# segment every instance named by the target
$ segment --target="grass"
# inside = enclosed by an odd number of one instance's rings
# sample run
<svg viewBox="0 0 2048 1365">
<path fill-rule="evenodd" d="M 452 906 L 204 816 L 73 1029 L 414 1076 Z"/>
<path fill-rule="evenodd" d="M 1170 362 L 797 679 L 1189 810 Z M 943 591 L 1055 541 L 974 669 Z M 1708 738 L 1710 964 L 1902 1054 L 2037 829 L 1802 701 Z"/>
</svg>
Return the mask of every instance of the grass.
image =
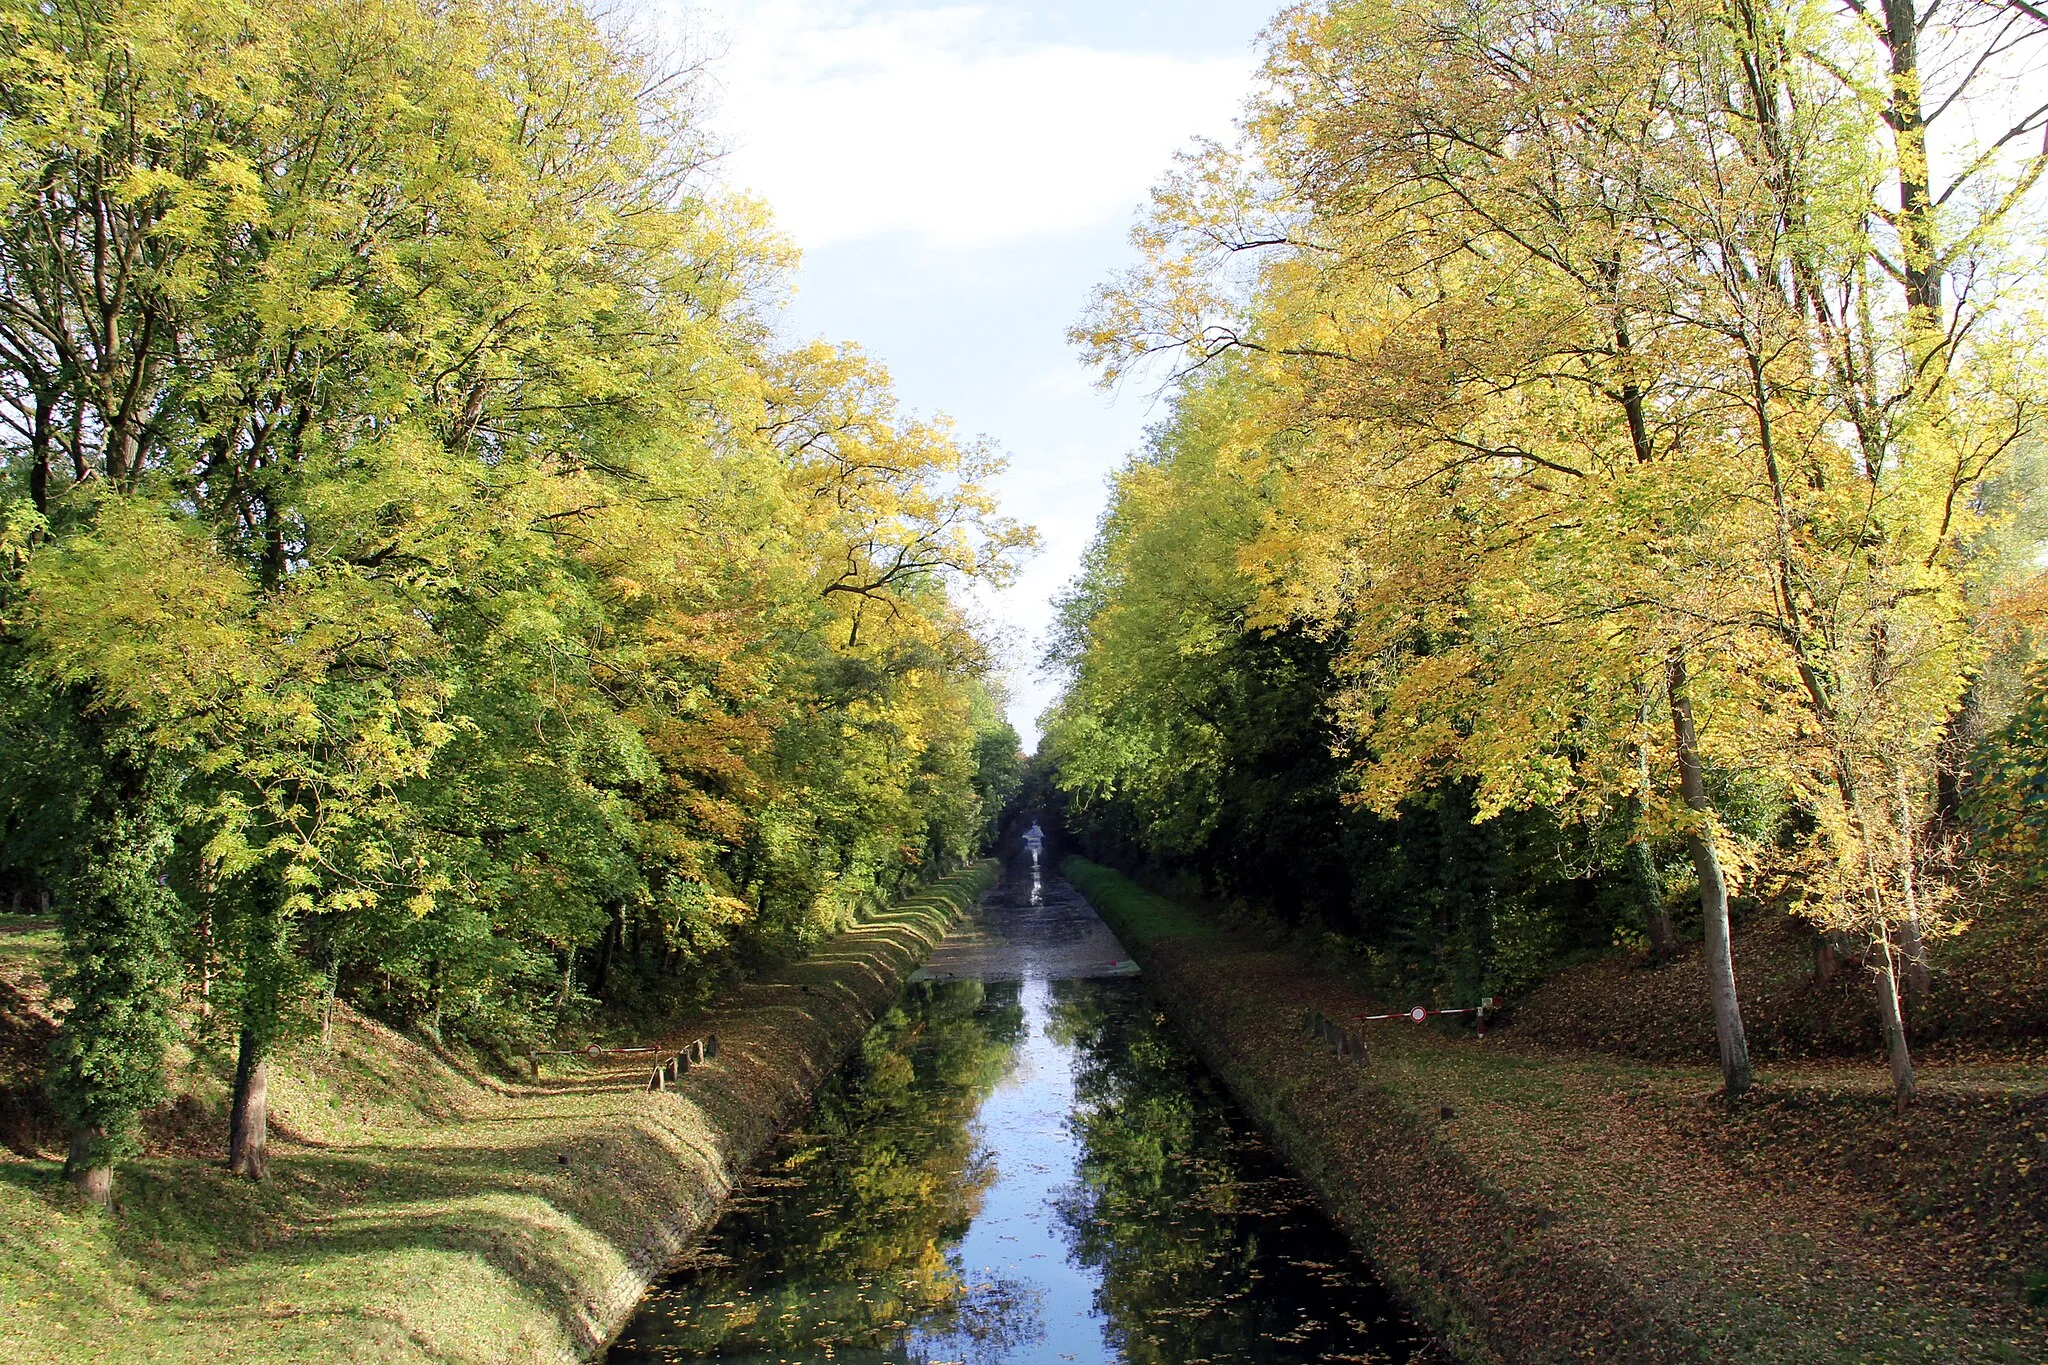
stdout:
<svg viewBox="0 0 2048 1365">
<path fill-rule="evenodd" d="M 0 1359 L 11 1361 L 550 1361 L 583 1358 L 603 1344 L 631 1310 L 648 1281 L 713 1220 L 735 1174 L 800 1106 L 991 874 L 985 866 L 940 883 L 765 979 L 741 987 L 685 1033 L 718 1032 L 722 1057 L 665 1093 L 646 1092 L 644 1062 L 575 1069 L 559 1079 L 515 1086 L 461 1070 L 422 1046 L 360 1016 L 344 1014 L 333 1053 L 302 1046 L 273 1067 L 273 1175 L 260 1186 L 230 1177 L 210 1158 L 157 1155 L 122 1167 L 111 1212 L 75 1200 L 52 1159 L 0 1160 Z"/>
<path fill-rule="evenodd" d="M 1091 902 L 1125 944 L 1155 944 L 1171 938 L 1210 938 L 1218 933 L 1217 927 L 1202 915 L 1178 903 L 1149 892 L 1113 870 L 1079 857 L 1070 857 L 1062 861 L 1061 872 Z"/>
<path fill-rule="evenodd" d="M 1137 956 L 1166 1006 L 1419 1314 L 1469 1360 L 2048 1361 L 2048 1322 L 2038 1302 L 2048 1208 L 2048 1068 L 2021 1060 L 1928 1066 L 1924 1101 L 1901 1120 L 1889 1112 L 1883 1070 L 1860 1063 L 1809 1061 L 1765 1067 L 1753 1098 L 1732 1109 L 1719 1100 L 1713 1070 L 1531 1043 L 1495 1032 L 1483 1045 L 1467 1034 L 1394 1022 L 1369 1025 L 1370 1061 L 1338 1057 L 1299 1029 L 1305 1007 L 1341 1019 L 1385 1004 L 1295 958 L 1227 933 L 1161 933 L 1169 915 L 1126 913 L 1143 893 L 1110 870 L 1076 862 L 1066 868 Z"/>
</svg>

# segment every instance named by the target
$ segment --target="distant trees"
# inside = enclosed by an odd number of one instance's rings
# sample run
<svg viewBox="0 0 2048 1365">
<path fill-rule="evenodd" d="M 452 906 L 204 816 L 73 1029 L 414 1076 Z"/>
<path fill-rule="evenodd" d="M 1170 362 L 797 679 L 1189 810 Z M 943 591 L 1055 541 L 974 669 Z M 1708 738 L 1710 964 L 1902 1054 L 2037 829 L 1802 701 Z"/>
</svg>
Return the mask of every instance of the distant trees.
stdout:
<svg viewBox="0 0 2048 1365">
<path fill-rule="evenodd" d="M 2014 494 L 1997 481 L 2038 443 L 2044 377 L 2027 322 L 2047 112 L 2022 98 L 2048 30 L 2029 9 L 1823 10 L 1714 1 L 1561 7 L 1506 2 L 1449 10 L 1423 2 L 1298 7 L 1277 25 L 1242 149 L 1209 149 L 1183 162 L 1136 236 L 1147 263 L 1104 290 L 1077 336 L 1113 378 L 1158 356 L 1173 356 L 1185 387 L 1172 440 L 1200 428 L 1241 509 L 1212 525 L 1170 513 L 1229 574 L 1237 606 L 1208 619 L 1227 634 L 1303 633 L 1330 644 L 1330 684 L 1319 696 L 1362 803 L 1390 818 L 1433 790 L 1466 791 L 1478 820 L 1536 811 L 1592 856 L 1677 840 L 1697 882 L 1725 1085 L 1739 1095 L 1750 1076 L 1728 945 L 1728 888 L 1766 868 L 1792 874 L 1800 911 L 1870 945 L 1900 1102 L 1913 1093 L 1898 983 L 1944 920 L 1924 865 L 1947 733 L 1993 649 Z M 1140 792 L 1148 766 L 1099 697 L 1129 667 L 1117 609 L 1140 594 L 1176 595 L 1173 579 L 1110 569 L 1144 484 L 1127 481 L 1069 617 L 1075 684 L 1053 725 L 1067 787 L 1082 796 Z M 1100 768 L 1075 754 L 1108 722 L 1112 733 Z M 1964 108 L 1973 126 L 1928 140 L 1927 128 Z M 1630 851 L 1636 880 L 1655 881 L 1655 864 Z M 1228 395 L 1229 423 L 1206 416 Z"/>
<path fill-rule="evenodd" d="M 0 726 L 0 857 L 53 894 L 65 927 L 67 1013 L 54 1086 L 75 1129 L 72 1175 L 97 1197 L 155 1089 L 181 997 L 195 994 L 238 1042 L 231 1164 L 262 1174 L 266 1058 L 338 981 L 367 1005 L 493 1043 L 544 1034 L 595 990 L 614 1005 L 688 996 L 727 964 L 829 933 L 923 867 L 971 855 L 1001 778 L 982 646 L 947 596 L 949 582 L 1003 577 L 1030 535 L 997 515 L 982 485 L 997 460 L 895 410 L 883 372 L 849 348 L 776 349 L 767 319 L 789 259 L 760 208 L 712 188 L 695 80 L 569 4 L 303 0 L 268 5 L 90 0 L 0 9 Z"/>
</svg>

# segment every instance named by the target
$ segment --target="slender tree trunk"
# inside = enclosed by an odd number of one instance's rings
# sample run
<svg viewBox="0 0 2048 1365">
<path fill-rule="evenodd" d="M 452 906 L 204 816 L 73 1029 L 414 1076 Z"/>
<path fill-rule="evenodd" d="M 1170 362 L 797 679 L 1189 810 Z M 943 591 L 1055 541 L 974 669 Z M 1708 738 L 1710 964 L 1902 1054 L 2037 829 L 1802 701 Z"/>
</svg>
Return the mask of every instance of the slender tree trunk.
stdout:
<svg viewBox="0 0 2048 1365">
<path fill-rule="evenodd" d="M 1905 996 L 1914 1006 L 1924 1003 L 1931 989 L 1931 976 L 1921 924 L 1915 854 L 1919 832 L 1911 800 L 1910 787 L 1904 766 L 1894 768 L 1899 859 L 1898 875 L 1905 918 L 1899 927 L 1900 948 L 1904 961 Z"/>
<path fill-rule="evenodd" d="M 1816 952 L 1815 985 L 1825 987 L 1834 981 L 1843 965 L 1853 960 L 1860 962 L 1864 955 L 1859 952 L 1851 935 L 1846 930 L 1826 929 L 1820 932 Z"/>
<path fill-rule="evenodd" d="M 1939 830 L 1946 830 L 1958 822 L 1968 785 L 1970 755 L 1983 736 L 1985 725 L 1984 704 L 1979 679 L 1973 677 L 1956 708 L 1944 723 L 1940 740 L 1935 749 L 1935 784 L 1932 816 Z"/>
<path fill-rule="evenodd" d="M 1914 0 L 1885 0 L 1883 37 L 1889 52 L 1892 79 L 1885 113 L 1894 133 L 1897 186 L 1900 201 L 1898 227 L 1901 243 L 1901 266 L 1907 305 L 1917 330 L 1932 331 L 1943 305 L 1926 117 L 1917 49 L 1921 21 Z"/>
<path fill-rule="evenodd" d="M 1651 849 L 1646 841 L 1639 839 L 1629 843 L 1628 859 L 1652 946 L 1654 959 L 1661 965 L 1673 958 L 1678 946 L 1674 925 L 1664 899 L 1662 884 Z"/>
<path fill-rule="evenodd" d="M 443 994 L 441 984 L 441 965 L 437 955 L 429 961 L 429 1011 L 425 1026 L 428 1035 L 436 1046 L 442 1045 Z"/>
<path fill-rule="evenodd" d="M 600 945 L 600 952 L 596 972 L 595 990 L 600 998 L 604 996 L 614 958 L 623 948 L 624 924 L 623 907 L 614 906 L 612 916 Z"/>
<path fill-rule="evenodd" d="M 49 1088 L 72 1132 L 66 1174 L 87 1198 L 105 1201 L 115 1159 L 133 1147 L 138 1118 L 164 1097 L 164 1057 L 179 989 L 180 956 L 174 944 L 183 908 L 166 884 L 165 867 L 172 849 L 170 788 L 131 734 L 115 731 L 99 735 L 106 798 L 69 850 L 58 910 L 63 936 L 63 969 L 54 990 L 71 1002 L 51 1049 Z"/>
<path fill-rule="evenodd" d="M 81 1195 L 96 1204 L 106 1206 L 111 1200 L 112 1162 L 102 1155 L 107 1135 L 102 1128 L 80 1126 L 72 1130 L 65 1168 L 66 1179 Z"/>
<path fill-rule="evenodd" d="M 202 910 L 195 937 L 198 942 L 198 956 L 200 1011 L 202 1018 L 210 1019 L 212 1015 L 211 993 L 213 949 L 212 912 L 209 906 Z"/>
<path fill-rule="evenodd" d="M 41 393 L 36 396 L 31 445 L 32 453 L 29 475 L 29 488 L 32 504 L 38 513 L 48 514 L 50 497 L 49 483 L 53 432 L 51 428 L 52 406 Z"/>
<path fill-rule="evenodd" d="M 565 948 L 561 981 L 555 1008 L 558 1021 L 566 1011 L 573 996 L 576 952 L 573 944 Z"/>
<path fill-rule="evenodd" d="M 1685 836 L 1698 878 L 1705 931 L 1705 957 L 1725 1092 L 1730 1099 L 1739 1098 L 1752 1084 L 1753 1076 L 1736 992 L 1726 885 L 1719 859 L 1698 751 L 1696 730 L 1689 700 L 1685 660 L 1681 654 L 1673 654 L 1667 662 L 1667 689 L 1678 758 L 1683 801 L 1697 818 Z"/>
<path fill-rule="evenodd" d="M 1668 963 L 1678 950 L 1677 936 L 1665 899 L 1662 879 L 1648 841 L 1640 837 L 1643 798 L 1653 789 L 1647 750 L 1639 743 L 1632 746 L 1642 786 L 1642 796 L 1631 797 L 1628 804 L 1631 839 L 1627 855 L 1652 947 L 1654 960 L 1660 966 Z M 1647 687 L 1638 686 L 1638 723 L 1648 724 L 1650 700 Z M 1648 459 L 1646 439 L 1638 447 L 1641 459 Z"/>
<path fill-rule="evenodd" d="M 241 1031 L 237 1066 L 231 1103 L 228 1166 L 232 1173 L 260 1181 L 267 1172 L 267 1062 L 254 1029 L 245 1028 Z"/>
<path fill-rule="evenodd" d="M 1880 932 L 1878 946 L 1880 953 L 1877 987 L 1880 1023 L 1887 1047 L 1888 1059 L 1895 1092 L 1895 1109 L 1902 1113 L 1916 1099 L 1917 1089 L 1901 1003 L 1895 953 L 1888 933 Z"/>
</svg>

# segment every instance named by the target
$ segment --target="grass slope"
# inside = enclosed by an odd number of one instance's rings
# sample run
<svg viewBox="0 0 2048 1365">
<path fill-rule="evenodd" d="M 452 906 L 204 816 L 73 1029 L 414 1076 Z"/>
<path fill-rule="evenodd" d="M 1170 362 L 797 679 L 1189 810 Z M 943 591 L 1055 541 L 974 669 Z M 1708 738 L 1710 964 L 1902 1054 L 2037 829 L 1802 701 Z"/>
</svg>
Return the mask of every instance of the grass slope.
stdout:
<svg viewBox="0 0 2048 1365">
<path fill-rule="evenodd" d="M 232 1178 L 211 1158 L 157 1156 L 122 1167 L 111 1213 L 79 1203 L 49 1159 L 0 1159 L 0 1361 L 563 1361 L 589 1356 L 619 1328 L 652 1278 L 713 1221 L 734 1178 L 774 1132 L 789 1122 L 995 869 L 989 863 L 953 877 L 828 943 L 812 956 L 739 990 L 674 1042 L 716 1031 L 722 1056 L 665 1093 L 646 1092 L 644 1059 L 589 1069 L 565 1079 L 510 1086 L 465 1073 L 400 1035 L 356 1015 L 344 1016 L 333 1053 L 303 1047 L 273 1067 L 274 1170 L 261 1186 Z M 158 1116 L 158 1134 L 176 1140 L 176 1116 Z"/>
<path fill-rule="evenodd" d="M 2048 1071 L 2027 1061 L 1926 1067 L 1927 1100 L 1901 1120 L 1890 1116 L 1882 1071 L 1869 1065 L 1813 1062 L 1764 1068 L 1756 1097 L 1731 1111 L 1715 1097 L 1719 1078 L 1710 1068 L 1652 1063 L 1395 1023 L 1370 1024 L 1370 1061 L 1336 1057 L 1299 1027 L 1305 1007 L 1342 1019 L 1382 1003 L 1295 958 L 1223 932 L 1188 933 L 1116 872 L 1073 858 L 1063 868 L 1133 951 L 1165 1005 L 1405 1298 L 1463 1358 L 1478 1361 L 2048 1361 L 2048 1322 L 2038 1308 L 2048 1207 Z"/>
</svg>

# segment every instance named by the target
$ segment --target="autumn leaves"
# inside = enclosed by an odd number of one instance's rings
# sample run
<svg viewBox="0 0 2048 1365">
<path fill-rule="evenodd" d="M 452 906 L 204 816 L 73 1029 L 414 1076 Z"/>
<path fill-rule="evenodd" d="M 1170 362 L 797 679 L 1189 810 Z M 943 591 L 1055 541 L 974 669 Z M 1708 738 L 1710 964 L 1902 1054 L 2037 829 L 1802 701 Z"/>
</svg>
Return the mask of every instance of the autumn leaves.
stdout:
<svg viewBox="0 0 2048 1365">
<path fill-rule="evenodd" d="M 1997 475 L 2030 457 L 2045 387 L 2026 335 L 2041 120 L 2012 79 L 2048 33 L 2024 15 L 1709 3 L 1560 6 L 1505 2 L 1449 9 L 1424 3 L 1342 3 L 1290 12 L 1270 34 L 1266 90 L 1249 111 L 1242 145 L 1185 159 L 1135 236 L 1145 264 L 1105 289 L 1077 336 L 1112 378 L 1170 360 L 1183 386 L 1153 453 L 1130 468 L 1068 619 L 1075 681 L 1053 731 L 1067 786 L 1082 798 L 1143 797 L 1173 753 L 1221 743 L 1173 681 L 1189 657 L 1230 655 L 1232 637 L 1307 635 L 1331 649 L 1321 693 L 1357 799 L 1386 817 L 1446 786 L 1467 792 L 1477 819 L 1530 810 L 1614 845 L 1683 846 L 1698 889 L 1727 1089 L 1750 1083 L 1728 945 L 1728 895 L 1781 876 L 1792 908 L 1870 952 L 1901 1102 L 1913 1092 L 1899 1003 L 1906 968 L 1949 920 L 1932 861 L 1945 737 L 2008 642 L 1986 620 L 2013 588 Z M 1947 124 L 1931 163 L 1926 128 L 1963 107 L 2000 110 L 2033 141 Z"/>
</svg>

